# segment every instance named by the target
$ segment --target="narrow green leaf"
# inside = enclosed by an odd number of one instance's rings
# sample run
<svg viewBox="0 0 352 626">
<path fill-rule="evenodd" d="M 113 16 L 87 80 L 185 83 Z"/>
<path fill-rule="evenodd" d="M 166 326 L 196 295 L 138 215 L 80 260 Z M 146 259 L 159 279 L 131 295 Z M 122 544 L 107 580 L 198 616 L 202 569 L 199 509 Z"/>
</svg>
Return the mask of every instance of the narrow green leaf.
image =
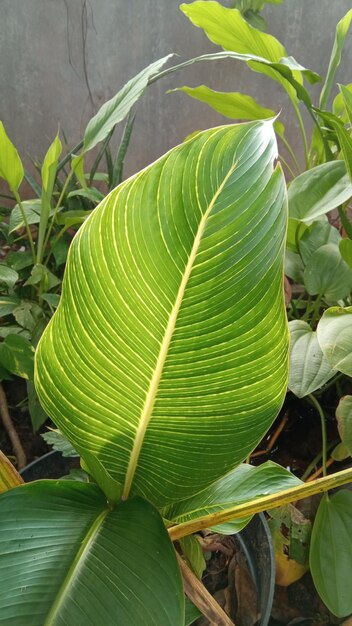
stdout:
<svg viewBox="0 0 352 626">
<path fill-rule="evenodd" d="M 334 127 L 340 144 L 341 150 L 343 156 L 347 171 L 349 175 L 351 182 L 352 180 L 352 138 L 348 132 L 343 126 L 339 124 L 335 124 Z"/>
<path fill-rule="evenodd" d="M 28 380 L 27 383 L 28 409 L 31 419 L 33 430 L 36 433 L 42 425 L 49 419 L 47 415 L 41 406 L 34 386 L 33 380 Z"/>
<path fill-rule="evenodd" d="M 338 617 L 347 617 L 352 611 L 351 581 L 352 577 L 352 538 L 351 534 L 352 522 L 352 492 L 343 489 L 331 496 L 324 495 L 318 509 L 313 528 L 310 550 L 310 568 L 315 586 L 322 600 L 333 614 Z"/>
<path fill-rule="evenodd" d="M 320 347 L 316 334 L 305 321 L 299 320 L 294 320 L 289 323 L 290 335 L 291 339 L 290 344 L 289 388 L 296 396 L 300 398 L 304 397 L 318 389 L 334 376 L 336 372 L 331 368 Z"/>
<path fill-rule="evenodd" d="M 289 217 L 288 221 L 288 225 L 286 243 L 287 248 L 294 252 L 298 253 L 298 248 L 299 242 L 304 233 L 308 227 L 308 226 L 298 219 L 292 218 Z"/>
<path fill-rule="evenodd" d="M 339 87 L 343 100 L 348 120 L 351 125 L 352 123 L 352 95 L 351 91 L 348 87 L 343 85 L 339 85 Z"/>
<path fill-rule="evenodd" d="M 3 342 L 0 343 L 0 364 L 12 373 L 23 378 L 28 379 L 33 378 L 34 356 L 34 350 L 29 341 L 22 336 L 15 334 L 17 335 L 8 335 Z"/>
<path fill-rule="evenodd" d="M 107 497 L 110 503 L 117 503 L 121 498 L 123 485 L 114 479 L 96 456 L 85 450 L 80 446 L 76 446 L 81 458 L 81 467 L 94 478 L 96 482 Z"/>
<path fill-rule="evenodd" d="M 334 81 L 336 72 L 340 64 L 342 52 L 344 44 L 352 17 L 352 8 L 346 14 L 338 23 L 336 27 L 335 37 L 326 78 L 320 96 L 319 107 L 322 109 L 326 109 L 331 91 Z"/>
<path fill-rule="evenodd" d="M 346 395 L 340 399 L 339 403 L 336 409 L 336 416 L 338 427 L 339 433 L 342 441 L 344 445 L 347 449 L 350 456 L 352 456 L 352 396 Z"/>
<path fill-rule="evenodd" d="M 301 484 L 299 479 L 282 467 L 271 462 L 267 462 L 257 467 L 247 464 L 243 464 L 201 492 L 190 498 L 178 502 L 163 510 L 163 514 L 166 519 L 178 524 L 184 522 L 201 518 L 208 514 L 228 509 L 242 503 Z M 245 519 L 238 519 L 213 527 L 214 530 L 223 534 L 232 534 L 240 531 L 252 518 Z"/>
<path fill-rule="evenodd" d="M 17 281 L 18 281 L 19 277 L 18 273 L 13 269 L 4 264 L 0 264 L 0 289 L 4 290 L 3 289 L 4 284 L 6 285 L 7 289 L 11 290 L 14 286 Z"/>
<path fill-rule="evenodd" d="M 66 211 L 57 216 L 57 220 L 56 220 L 59 225 L 72 226 L 83 223 L 91 213 L 93 211 L 77 210 L 69 210 L 71 211 Z"/>
<path fill-rule="evenodd" d="M 14 193 L 16 193 L 21 184 L 23 178 L 24 172 L 21 160 L 15 147 L 10 140 L 7 135 L 2 122 L 0 120 L 0 177 L 4 179 L 8 183 L 10 190 Z"/>
<path fill-rule="evenodd" d="M 203 85 L 195 88 L 191 88 L 186 86 L 172 90 L 173 92 L 180 91 L 184 92 L 191 97 L 202 102 L 206 103 L 219 113 L 233 120 L 257 120 L 274 118 L 276 114 L 270 109 L 265 108 L 258 104 L 255 99 L 250 96 L 235 92 L 223 92 L 215 91 Z M 275 130 L 281 137 L 284 133 L 284 125 L 279 122 L 275 122 Z"/>
<path fill-rule="evenodd" d="M 62 151 L 62 146 L 58 133 L 50 146 L 45 156 L 41 171 L 42 185 L 41 209 L 38 235 L 37 254 L 37 262 L 40 263 L 42 259 L 43 251 L 43 247 L 45 239 L 47 227 L 51 211 L 51 202 L 57 171 L 58 161 Z"/>
<path fill-rule="evenodd" d="M 322 350 L 332 368 L 348 375 L 352 377 L 352 307 L 331 307 L 325 311 L 317 326 L 317 333 L 319 342 Z"/>
<path fill-rule="evenodd" d="M 293 180 L 288 189 L 289 213 L 290 217 L 298 219 L 305 222 L 309 222 L 327 213 L 347 201 L 352 195 L 352 184 L 346 171 L 346 167 L 343 161 L 332 161 L 315 167 L 303 173 Z"/>
<path fill-rule="evenodd" d="M 191 569 L 200 580 L 204 571 L 206 567 L 206 563 L 203 551 L 200 543 L 196 536 L 192 535 L 188 536 L 180 539 L 180 543 L 183 554 L 186 558 L 188 564 Z"/>
<path fill-rule="evenodd" d="M 348 238 L 343 238 L 339 243 L 339 247 L 340 253 L 345 262 L 350 266 L 348 267 L 352 267 L 352 240 Z"/>
<path fill-rule="evenodd" d="M 181 578 L 173 547 L 159 514 L 147 501 L 137 498 L 121 503 L 113 510 L 108 509 L 105 496 L 95 485 L 73 480 L 40 481 L 21 486 L 6 492 L 0 496 L 0 524 L 2 531 L 0 539 L 0 579 L 0 614 L 4 623 L 41 625 L 76 624 L 103 624 L 107 626 L 141 625 L 146 626 L 184 626 L 184 597 Z"/>
<path fill-rule="evenodd" d="M 72 155 L 71 166 L 72 170 L 77 178 L 83 189 L 88 189 L 86 178 L 84 171 L 84 153 L 81 154 L 76 156 Z"/>
<path fill-rule="evenodd" d="M 141 96 L 148 84 L 149 79 L 161 69 L 173 55 L 169 55 L 149 65 L 133 78 L 110 100 L 104 103 L 96 115 L 90 120 L 85 131 L 84 137 L 83 154 L 96 146 L 99 142 L 104 140 L 115 125 L 126 117 L 132 107 Z"/>
<path fill-rule="evenodd" d="M 307 263 L 304 270 L 304 283 L 309 294 L 312 295 L 321 295 L 330 304 L 334 304 L 346 297 L 352 291 L 352 270 L 341 257 L 338 246 L 332 243 L 329 243 L 320 247 L 312 254 Z"/>
<path fill-rule="evenodd" d="M 91 453 L 117 482 L 124 484 L 124 495 L 138 492 L 161 506 L 199 491 L 241 462 L 248 452 L 253 449 L 275 417 L 283 401 L 287 384 L 288 339 L 282 287 L 282 270 L 286 222 L 285 189 L 281 168 L 272 169 L 278 151 L 271 121 L 263 121 L 211 129 L 178 146 L 142 172 L 123 183 L 98 206 L 76 235 L 69 254 L 61 302 L 37 349 L 36 387 L 44 408 L 73 445 Z M 155 445 L 161 453 L 155 456 Z"/>
</svg>

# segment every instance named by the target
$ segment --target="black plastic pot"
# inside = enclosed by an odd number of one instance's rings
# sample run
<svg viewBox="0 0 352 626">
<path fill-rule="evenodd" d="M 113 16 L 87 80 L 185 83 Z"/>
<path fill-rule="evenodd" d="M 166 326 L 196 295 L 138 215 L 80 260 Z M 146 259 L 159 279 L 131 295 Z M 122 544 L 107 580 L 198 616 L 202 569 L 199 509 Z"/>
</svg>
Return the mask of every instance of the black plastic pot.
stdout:
<svg viewBox="0 0 352 626">
<path fill-rule="evenodd" d="M 258 600 L 258 610 L 261 616 L 258 626 L 268 626 L 272 607 L 275 583 L 275 560 L 271 535 L 264 514 L 255 516 L 249 524 L 239 533 L 234 536 L 241 548 L 246 558 L 251 575 L 256 587 Z M 71 469 L 77 467 L 77 459 L 64 457 L 58 452 L 52 451 L 31 463 L 22 470 L 21 474 L 25 482 L 46 478 L 56 479 L 68 474 Z"/>
</svg>

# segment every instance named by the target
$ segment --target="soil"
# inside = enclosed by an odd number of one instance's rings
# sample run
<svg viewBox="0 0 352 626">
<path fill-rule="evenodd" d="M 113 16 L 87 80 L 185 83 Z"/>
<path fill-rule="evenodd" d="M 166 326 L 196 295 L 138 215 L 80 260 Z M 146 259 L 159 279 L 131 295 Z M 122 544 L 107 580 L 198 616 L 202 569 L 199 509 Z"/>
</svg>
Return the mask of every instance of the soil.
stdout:
<svg viewBox="0 0 352 626">
<path fill-rule="evenodd" d="M 256 450 L 251 462 L 257 465 L 268 460 L 274 461 L 289 469 L 300 477 L 321 450 L 321 439 L 320 418 L 308 402 L 298 400 L 289 394 L 282 410 L 272 427 Z M 206 585 L 224 607 L 229 607 L 237 626 L 254 626 L 259 623 L 259 619 L 255 589 L 243 556 L 236 542 L 224 537 L 221 541 L 225 548 L 211 553 L 204 579 Z M 344 621 L 333 616 L 323 604 L 317 595 L 309 573 L 306 573 L 301 579 L 287 587 L 276 586 L 273 610 L 270 626 L 296 626 L 308 624 L 312 626 L 336 626 Z M 50 422 L 42 427 L 37 433 L 33 433 L 29 415 L 23 400 L 26 396 L 25 382 L 17 378 L 13 381 L 3 383 L 8 400 L 10 414 L 25 451 L 27 464 L 51 450 L 40 435 L 47 430 L 47 426 L 53 426 Z M 339 439 L 334 415 L 336 406 L 336 391 L 333 387 L 332 392 L 327 392 L 323 398 L 327 424 L 328 438 L 330 449 Z M 16 464 L 9 439 L 0 423 L 0 449 Z M 335 462 L 332 466 L 332 472 L 343 468 L 342 464 Z M 309 501 L 310 514 L 316 507 L 316 503 Z M 207 621 L 199 621 L 199 626 L 206 626 Z M 239 577 L 245 584 L 234 583 Z M 344 389 L 342 393 L 351 393 L 351 389 Z"/>
</svg>

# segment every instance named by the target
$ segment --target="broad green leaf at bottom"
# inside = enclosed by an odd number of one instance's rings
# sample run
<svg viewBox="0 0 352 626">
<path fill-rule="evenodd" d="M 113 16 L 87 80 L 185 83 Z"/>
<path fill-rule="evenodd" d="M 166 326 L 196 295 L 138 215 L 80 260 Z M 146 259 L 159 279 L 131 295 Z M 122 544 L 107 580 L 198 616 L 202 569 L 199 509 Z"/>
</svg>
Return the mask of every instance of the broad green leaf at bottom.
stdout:
<svg viewBox="0 0 352 626">
<path fill-rule="evenodd" d="M 184 599 L 181 578 L 173 548 L 159 514 L 149 503 L 138 498 L 121 503 L 113 510 L 108 509 L 104 495 L 95 485 L 73 481 L 40 481 L 10 490 L 0 496 L 0 622 L 10 626 L 123 626 L 129 625 L 158 626 L 184 626 Z"/>
</svg>

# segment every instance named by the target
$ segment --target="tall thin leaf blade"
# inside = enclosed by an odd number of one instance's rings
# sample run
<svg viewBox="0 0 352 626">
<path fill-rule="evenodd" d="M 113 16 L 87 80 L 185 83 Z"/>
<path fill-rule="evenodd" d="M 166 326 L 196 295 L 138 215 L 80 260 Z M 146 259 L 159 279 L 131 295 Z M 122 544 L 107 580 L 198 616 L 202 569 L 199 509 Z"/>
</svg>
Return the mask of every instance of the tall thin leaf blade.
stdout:
<svg viewBox="0 0 352 626">
<path fill-rule="evenodd" d="M 9 187 L 13 193 L 16 193 L 22 181 L 24 175 L 24 171 L 22 163 L 18 153 L 15 147 L 12 143 L 7 135 L 2 122 L 0 120 L 0 177 L 4 179 L 8 183 Z"/>
<path fill-rule="evenodd" d="M 96 146 L 99 142 L 104 140 L 115 125 L 126 117 L 132 107 L 141 96 L 148 84 L 149 79 L 161 69 L 173 55 L 169 55 L 149 65 L 133 78 L 110 100 L 104 103 L 96 115 L 90 120 L 85 131 L 84 137 L 83 154 Z"/>
<path fill-rule="evenodd" d="M 41 172 L 42 180 L 42 192 L 40 218 L 38 236 L 37 258 L 37 262 L 41 263 L 43 252 L 43 247 L 46 231 L 51 210 L 51 203 L 55 180 L 57 171 L 58 161 L 62 151 L 62 146 L 58 133 L 50 146 L 45 156 L 43 163 Z"/>
<path fill-rule="evenodd" d="M 0 496 L 0 524 L 2 530 L 0 540 L 1 563 L 0 614 L 4 623 L 34 626 L 70 624 L 103 624 L 107 626 L 124 626 L 128 624 L 142 624 L 148 626 L 184 626 L 184 599 L 181 579 L 173 547 L 159 514 L 149 503 L 138 498 L 120 504 L 113 510 L 108 509 L 104 495 L 95 485 L 70 480 L 36 482 L 10 490 Z"/>
<path fill-rule="evenodd" d="M 342 19 L 338 23 L 336 27 L 335 37 L 327 74 L 320 96 L 319 107 L 324 110 L 327 106 L 329 98 L 333 85 L 336 72 L 340 64 L 343 47 L 350 25 L 352 18 L 352 9 L 350 9 Z"/>
<path fill-rule="evenodd" d="M 173 150 L 139 174 L 122 184 L 100 204 L 80 230 L 69 253 L 61 303 L 38 348 L 36 378 L 38 393 L 47 412 L 76 448 L 96 455 L 112 477 L 124 485 L 124 494 L 140 493 L 161 506 L 197 492 L 237 465 L 256 445 L 280 409 L 286 389 L 288 341 L 282 289 L 283 256 L 286 221 L 285 190 L 281 168 L 272 169 L 277 149 L 271 122 L 256 122 L 207 130 Z"/>
</svg>

